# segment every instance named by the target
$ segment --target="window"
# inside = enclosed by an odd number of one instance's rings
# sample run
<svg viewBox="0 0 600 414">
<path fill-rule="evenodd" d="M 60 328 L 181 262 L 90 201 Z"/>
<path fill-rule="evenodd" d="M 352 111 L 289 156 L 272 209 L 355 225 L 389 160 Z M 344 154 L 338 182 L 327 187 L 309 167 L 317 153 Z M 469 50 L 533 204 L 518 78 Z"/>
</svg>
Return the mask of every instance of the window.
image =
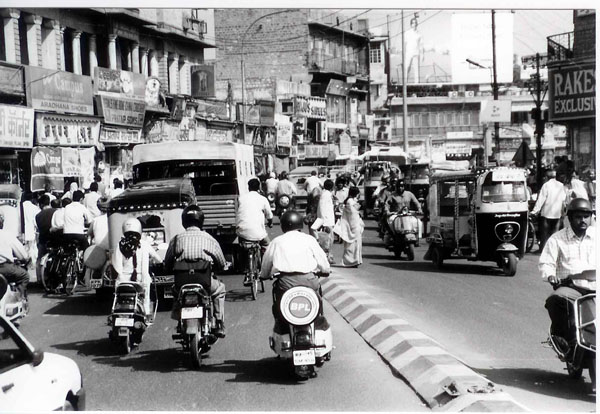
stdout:
<svg viewBox="0 0 600 414">
<path fill-rule="evenodd" d="M 371 48 L 370 51 L 370 63 L 381 63 L 381 46 L 377 44 L 377 47 Z"/>
<path fill-rule="evenodd" d="M 482 186 L 482 202 L 522 202 L 527 200 L 525 185 L 524 181 L 493 181 L 493 174 L 488 174 L 486 177 Z"/>
<path fill-rule="evenodd" d="M 326 54 L 330 54 L 330 44 L 329 40 L 324 40 L 323 43 L 324 43 L 323 47 L 324 49 L 324 53 Z"/>
</svg>

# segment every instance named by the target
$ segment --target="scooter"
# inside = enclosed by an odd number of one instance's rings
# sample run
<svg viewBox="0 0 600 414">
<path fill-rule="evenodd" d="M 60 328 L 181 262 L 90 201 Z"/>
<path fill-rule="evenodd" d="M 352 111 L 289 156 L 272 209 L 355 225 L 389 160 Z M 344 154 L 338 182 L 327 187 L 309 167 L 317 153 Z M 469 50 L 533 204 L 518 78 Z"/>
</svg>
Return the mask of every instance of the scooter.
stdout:
<svg viewBox="0 0 600 414">
<path fill-rule="evenodd" d="M 25 317 L 27 312 L 24 299 L 14 283 L 9 283 L 5 277 L 0 274 L 0 315 L 7 319 L 16 326 L 18 327 L 20 320 Z"/>
<path fill-rule="evenodd" d="M 273 214 L 274 213 L 275 215 L 276 205 L 276 197 L 275 193 L 271 192 L 269 193 L 267 193 L 266 197 L 269 202 L 270 207 Z"/>
<path fill-rule="evenodd" d="M 329 324 L 323 315 L 319 296 L 313 289 L 301 286 L 296 286 L 284 292 L 279 303 L 278 310 L 287 324 L 283 324 L 276 319 L 274 324 L 272 336 L 269 337 L 270 348 L 277 354 L 278 358 L 282 359 L 289 363 L 296 377 L 301 380 L 317 377 L 316 367 L 321 367 L 325 361 L 330 361 L 333 344 L 331 329 Z M 322 273 L 317 276 L 327 276 Z M 272 275 L 277 278 L 279 274 Z M 274 295 L 274 303 L 277 303 Z"/>
<path fill-rule="evenodd" d="M 413 212 L 409 211 L 408 207 L 403 207 L 400 212 L 391 214 L 386 218 L 392 243 L 385 247 L 394 253 L 395 257 L 399 259 L 404 252 L 410 262 L 414 260 L 414 249 L 417 244 L 418 246 L 418 219 Z"/>
<path fill-rule="evenodd" d="M 276 213 L 279 217 L 288 210 L 294 208 L 295 200 L 293 195 L 290 195 L 282 194 L 277 196 L 276 201 Z"/>
<path fill-rule="evenodd" d="M 576 337 L 576 342 L 573 349 L 568 349 L 563 338 L 556 337 L 549 331 L 548 339 L 543 344 L 550 345 L 557 355 L 560 360 L 565 363 L 569 377 L 575 379 L 579 379 L 582 375 L 583 370 L 587 368 L 594 390 L 596 382 L 596 338 L 595 315 L 596 311 L 595 270 L 592 284 L 588 273 L 585 277 L 586 271 L 582 274 L 574 275 L 569 278 L 561 280 L 561 286 L 566 286 L 576 288 L 586 294 L 572 301 L 573 309 L 573 322 L 575 327 Z"/>
<path fill-rule="evenodd" d="M 191 360 L 193 367 L 197 369 L 201 367 L 202 354 L 207 353 L 218 338 L 212 333 L 215 323 L 213 316 L 213 310 L 212 301 L 209 292 L 199 283 L 189 283 L 183 285 L 179 291 L 178 300 L 181 305 L 181 309 L 178 326 L 178 332 L 172 335 L 173 339 L 178 341 L 183 346 L 184 350 L 189 351 Z"/>
<path fill-rule="evenodd" d="M 111 327 L 109 334 L 109 339 L 117 344 L 124 354 L 129 354 L 131 350 L 142 342 L 143 335 L 150 324 L 146 316 L 146 311 L 144 308 L 144 289 L 141 284 L 134 282 L 124 282 L 116 285 L 111 314 L 108 318 L 108 323 Z M 154 316 L 156 315 L 157 301 L 154 307 Z"/>
</svg>

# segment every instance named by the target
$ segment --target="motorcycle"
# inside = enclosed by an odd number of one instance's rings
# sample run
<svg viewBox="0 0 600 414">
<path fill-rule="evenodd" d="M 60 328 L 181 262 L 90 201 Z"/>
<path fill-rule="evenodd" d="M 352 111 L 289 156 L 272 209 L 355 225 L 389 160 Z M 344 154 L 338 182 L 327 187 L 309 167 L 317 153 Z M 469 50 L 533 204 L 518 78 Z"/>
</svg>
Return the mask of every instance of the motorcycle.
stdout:
<svg viewBox="0 0 600 414">
<path fill-rule="evenodd" d="M 133 348 L 141 343 L 143 335 L 149 325 L 144 307 L 144 289 L 141 284 L 134 282 L 125 282 L 117 285 L 115 290 L 111 314 L 108 318 L 108 325 L 112 326 L 108 334 L 109 338 L 112 342 L 116 342 L 120 349 L 125 354 L 129 354 Z M 156 314 L 157 302 L 154 308 L 154 315 Z"/>
<path fill-rule="evenodd" d="M 276 205 L 276 197 L 275 193 L 271 192 L 267 193 L 266 197 L 269 202 L 270 207 L 273 214 L 274 213 L 275 215 Z"/>
<path fill-rule="evenodd" d="M 282 194 L 277 196 L 276 201 L 276 213 L 279 217 L 288 210 L 294 208 L 294 196 L 292 195 Z"/>
<path fill-rule="evenodd" d="M 319 296 L 312 288 L 297 286 L 291 288 L 284 292 L 279 303 L 279 312 L 288 325 L 284 325 L 276 319 L 272 334 L 269 339 L 270 348 L 276 353 L 278 357 L 290 363 L 296 377 L 301 380 L 317 377 L 315 367 L 321 367 L 325 362 L 330 360 L 333 347 L 332 335 L 330 325 L 322 314 L 321 304 Z M 279 274 L 273 275 L 276 279 Z M 277 303 L 274 295 L 274 303 Z M 317 276 L 328 276 L 319 274 Z"/>
<path fill-rule="evenodd" d="M 559 343 L 560 339 L 565 342 L 563 338 L 558 338 L 549 331 L 548 339 L 543 344 L 550 345 L 557 355 L 560 360 L 566 364 L 568 374 L 570 378 L 578 379 L 582 376 L 583 370 L 587 368 L 591 380 L 594 388 L 596 381 L 596 340 L 595 335 L 596 331 L 595 324 L 596 303 L 595 280 L 595 271 L 593 271 L 571 276 L 572 277 L 561 280 L 560 286 L 565 286 L 575 288 L 585 294 L 571 302 L 573 307 L 573 315 L 572 320 L 574 323 L 576 335 L 576 342 L 573 350 L 567 350 L 564 344 Z M 591 273 L 593 273 L 593 280 L 591 280 Z"/>
<path fill-rule="evenodd" d="M 41 261 L 42 284 L 46 292 L 51 293 L 65 293 L 72 296 L 74 290 L 78 283 L 82 280 L 85 270 L 83 258 L 83 251 L 80 247 L 78 242 L 74 241 L 61 242 L 53 242 L 49 244 L 48 251 Z"/>
<path fill-rule="evenodd" d="M 180 343 L 185 351 L 189 352 L 193 367 L 197 369 L 201 367 L 202 354 L 207 353 L 218 339 L 212 332 L 216 324 L 213 314 L 213 306 L 210 294 L 206 287 L 210 286 L 210 280 L 212 273 L 209 269 L 205 271 L 197 271 L 190 269 L 187 276 L 177 277 L 182 287 L 173 289 L 179 292 L 177 298 L 180 308 L 178 319 L 177 333 L 173 334 L 172 338 Z"/>
<path fill-rule="evenodd" d="M 18 327 L 20 320 L 26 316 L 27 312 L 25 301 L 20 292 L 16 287 L 14 283 L 9 283 L 5 277 L 0 274 L 0 315 L 4 317 L 16 326 Z M 28 263 L 19 263 L 21 266 L 26 267 Z"/>
<path fill-rule="evenodd" d="M 400 212 L 391 214 L 386 219 L 390 233 L 391 241 L 392 243 L 386 247 L 394 253 L 395 257 L 399 259 L 403 253 L 405 253 L 409 261 L 413 261 L 415 253 L 414 250 L 415 246 L 418 245 L 418 219 L 413 212 L 406 207 L 403 207 Z"/>
</svg>

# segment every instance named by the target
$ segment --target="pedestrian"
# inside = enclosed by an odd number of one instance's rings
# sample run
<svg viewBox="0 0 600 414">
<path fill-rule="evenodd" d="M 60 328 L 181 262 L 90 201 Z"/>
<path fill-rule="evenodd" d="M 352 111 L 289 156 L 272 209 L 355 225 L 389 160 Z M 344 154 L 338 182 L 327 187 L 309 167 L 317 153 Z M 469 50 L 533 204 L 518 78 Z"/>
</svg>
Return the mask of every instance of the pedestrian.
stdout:
<svg viewBox="0 0 600 414">
<path fill-rule="evenodd" d="M 539 215 L 539 222 L 540 242 L 538 252 L 542 252 L 546 242 L 550 236 L 559 230 L 560 221 L 566 194 L 564 184 L 556 179 L 556 171 L 552 170 L 548 170 L 546 175 L 548 180 L 542 185 L 535 204 L 531 213 L 534 217 Z"/>
<path fill-rule="evenodd" d="M 35 217 L 35 222 L 38 235 L 38 240 L 37 244 L 38 250 L 38 257 L 36 263 L 36 270 L 37 280 L 41 281 L 43 276 L 41 272 L 41 261 L 43 257 L 47 252 L 47 247 L 51 237 L 51 228 L 52 218 L 56 210 L 49 204 L 51 203 L 50 198 L 47 194 L 43 194 L 40 198 L 40 204 L 41 210 Z"/>
<path fill-rule="evenodd" d="M 362 236 L 364 229 L 364 224 L 359 213 L 360 206 L 358 202 L 360 191 L 357 187 L 350 187 L 346 201 L 345 199 L 344 207 L 341 218 L 336 226 L 336 232 L 343 241 L 344 249 L 342 260 L 342 265 L 355 268 L 362 264 Z"/>
<path fill-rule="evenodd" d="M 333 242 L 333 229 L 335 225 L 335 217 L 333 197 L 333 192 L 334 184 L 332 180 L 329 179 L 325 180 L 319 199 L 317 210 L 317 220 L 321 220 L 321 227 L 316 235 L 320 245 L 327 255 L 330 263 L 333 263 L 334 260 L 330 252 L 330 249 Z"/>
<path fill-rule="evenodd" d="M 37 204 L 37 200 L 32 192 L 26 192 L 24 195 L 24 201 L 22 205 L 24 229 L 23 236 L 24 245 L 33 262 L 37 260 L 38 252 L 36 238 L 37 240 L 35 217 L 41 211 Z"/>
<path fill-rule="evenodd" d="M 8 231 L 4 230 L 4 214 L 0 210 L 0 272 L 6 279 L 10 283 L 15 283 L 15 286 L 21 294 L 24 301 L 24 306 L 26 313 L 28 309 L 27 292 L 27 285 L 29 281 L 29 273 L 19 265 L 15 264 L 16 258 L 22 262 L 31 261 L 27 251 L 20 241 Z"/>
<path fill-rule="evenodd" d="M 88 210 L 94 218 L 100 216 L 102 212 L 97 208 L 98 201 L 101 197 L 99 190 L 98 183 L 94 181 L 90 184 L 89 191 L 84 197 L 83 204 Z"/>
<path fill-rule="evenodd" d="M 117 178 L 115 178 L 113 182 L 113 184 L 114 188 L 110 191 L 110 197 L 113 198 L 120 194 L 124 191 L 123 186 L 123 182 Z"/>
<path fill-rule="evenodd" d="M 62 199 L 68 198 L 72 200 L 73 200 L 73 193 L 79 189 L 78 184 L 78 183 L 74 181 L 70 183 L 69 183 L 67 188 L 67 185 L 65 185 L 65 191 L 61 198 Z"/>
<path fill-rule="evenodd" d="M 102 178 L 98 173 L 94 173 L 94 182 L 96 182 L 98 187 L 97 192 L 103 197 L 107 195 L 107 189 L 105 184 L 103 183 Z"/>
<path fill-rule="evenodd" d="M 595 179 L 595 170 L 589 167 L 585 168 L 582 173 L 584 180 L 584 185 L 587 192 L 589 200 L 592 204 L 592 209 L 596 210 L 595 209 L 596 192 L 595 188 L 596 184 Z"/>
</svg>

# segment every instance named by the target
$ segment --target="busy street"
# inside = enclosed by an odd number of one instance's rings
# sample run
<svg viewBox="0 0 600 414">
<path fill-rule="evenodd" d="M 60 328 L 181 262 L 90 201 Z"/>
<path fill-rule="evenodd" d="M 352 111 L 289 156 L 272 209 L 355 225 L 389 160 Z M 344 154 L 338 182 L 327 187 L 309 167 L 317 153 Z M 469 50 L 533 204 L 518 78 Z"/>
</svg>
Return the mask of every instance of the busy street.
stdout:
<svg viewBox="0 0 600 414">
<path fill-rule="evenodd" d="M 526 9 L 493 9 L 473 2 L 462 9 L 343 9 L 218 6 L 222 8 L 63 8 L 0 8 L 4 24 L 0 34 L 0 412 L 91 411 L 141 411 L 576 412 L 596 411 L 596 273 L 597 265 L 596 152 L 596 9 L 571 9 L 542 4 Z"/>
</svg>

